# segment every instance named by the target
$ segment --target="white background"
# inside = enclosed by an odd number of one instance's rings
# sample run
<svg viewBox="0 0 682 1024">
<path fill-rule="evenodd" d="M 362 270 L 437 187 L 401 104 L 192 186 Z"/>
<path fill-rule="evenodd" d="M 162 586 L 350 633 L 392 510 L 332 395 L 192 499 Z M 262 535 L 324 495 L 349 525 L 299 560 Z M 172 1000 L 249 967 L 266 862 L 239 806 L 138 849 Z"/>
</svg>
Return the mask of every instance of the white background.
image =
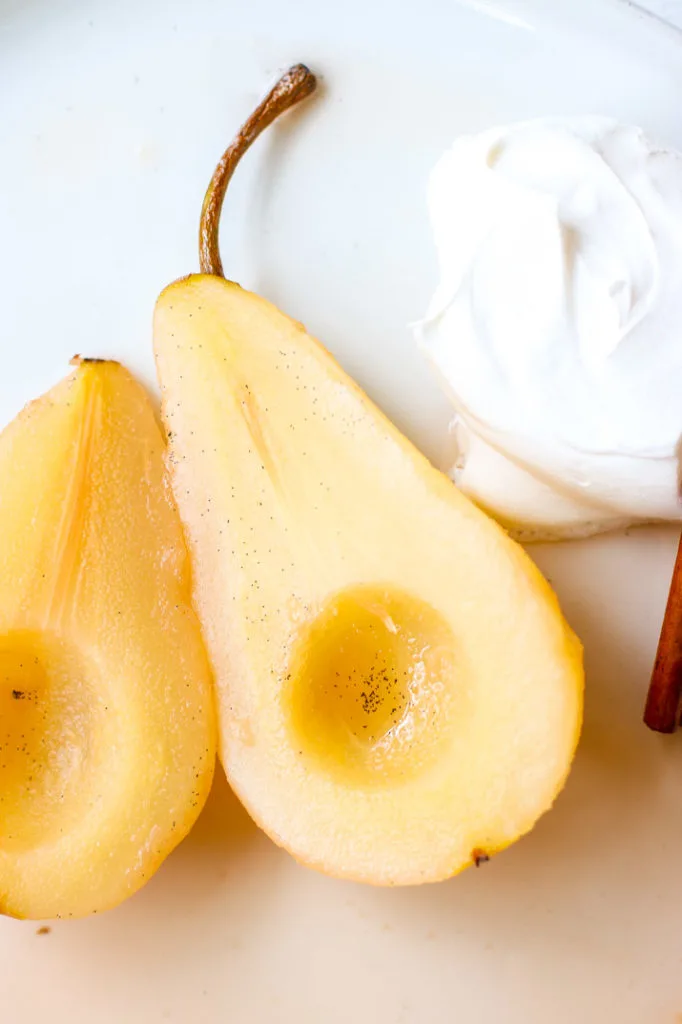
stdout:
<svg viewBox="0 0 682 1024">
<path fill-rule="evenodd" d="M 640 6 L 648 9 L 682 28 L 682 0 L 640 0 Z"/>
</svg>

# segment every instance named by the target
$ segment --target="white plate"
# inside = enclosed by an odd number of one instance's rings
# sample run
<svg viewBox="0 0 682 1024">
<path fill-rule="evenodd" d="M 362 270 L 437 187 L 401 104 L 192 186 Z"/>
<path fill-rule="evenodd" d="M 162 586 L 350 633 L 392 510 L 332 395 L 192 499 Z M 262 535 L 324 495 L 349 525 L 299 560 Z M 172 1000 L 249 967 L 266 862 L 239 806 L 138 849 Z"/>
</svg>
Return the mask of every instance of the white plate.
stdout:
<svg viewBox="0 0 682 1024">
<path fill-rule="evenodd" d="M 304 59 L 325 77 L 318 100 L 269 133 L 241 168 L 226 204 L 222 247 L 227 271 L 304 321 L 437 463 L 445 460 L 448 409 L 416 354 L 406 324 L 423 311 L 436 271 L 423 205 L 426 171 L 458 131 L 536 114 L 598 112 L 641 123 L 662 141 L 682 146 L 682 47 L 679 37 L 633 9 L 607 0 L 568 0 L 456 4 L 445 0 L 347 1 L 332 8 L 320 0 L 118 0 L 0 0 L 0 226 L 3 312 L 0 414 L 3 422 L 60 376 L 73 353 L 119 357 L 151 382 L 150 317 L 156 293 L 167 281 L 196 268 L 196 226 L 201 196 L 215 159 L 278 68 Z M 50 934 L 37 936 L 35 923 L 0 922 L 0 1014 L 3 1024 L 154 1024 L 158 1022 L 260 1024 L 452 1024 L 674 1023 L 682 1012 L 682 738 L 649 735 L 639 722 L 674 554 L 674 531 L 651 530 L 535 551 L 587 645 L 587 721 L 575 769 L 557 806 L 525 840 L 489 864 L 443 885 L 385 892 L 329 880 L 297 866 L 257 831 L 220 781 L 196 830 L 140 895 L 102 918 L 53 925 Z"/>
</svg>

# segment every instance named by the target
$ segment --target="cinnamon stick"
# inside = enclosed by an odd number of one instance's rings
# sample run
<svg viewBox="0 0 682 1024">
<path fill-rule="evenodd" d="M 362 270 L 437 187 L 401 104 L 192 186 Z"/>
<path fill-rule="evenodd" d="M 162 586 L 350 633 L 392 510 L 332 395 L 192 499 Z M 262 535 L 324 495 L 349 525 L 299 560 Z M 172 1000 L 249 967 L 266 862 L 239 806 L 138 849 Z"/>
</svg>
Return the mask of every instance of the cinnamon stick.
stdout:
<svg viewBox="0 0 682 1024">
<path fill-rule="evenodd" d="M 644 714 L 644 722 L 650 729 L 664 733 L 673 733 L 679 725 L 682 700 L 682 539 L 681 537 L 674 568 L 670 590 Z"/>
</svg>

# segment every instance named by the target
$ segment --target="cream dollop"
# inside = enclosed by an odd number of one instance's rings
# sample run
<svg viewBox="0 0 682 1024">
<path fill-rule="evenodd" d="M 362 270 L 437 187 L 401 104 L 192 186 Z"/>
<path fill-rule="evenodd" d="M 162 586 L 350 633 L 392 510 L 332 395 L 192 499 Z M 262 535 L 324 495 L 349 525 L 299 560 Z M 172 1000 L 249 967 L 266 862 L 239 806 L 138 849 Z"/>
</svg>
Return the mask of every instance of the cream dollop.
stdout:
<svg viewBox="0 0 682 1024">
<path fill-rule="evenodd" d="M 458 139 L 434 167 L 427 192 L 441 279 L 417 337 L 438 371 L 455 408 L 456 462 L 452 473 L 458 485 L 522 537 L 582 535 L 628 522 L 682 519 L 679 488 L 682 423 L 682 153 L 655 148 L 640 129 L 600 117 L 533 120 Z"/>
</svg>

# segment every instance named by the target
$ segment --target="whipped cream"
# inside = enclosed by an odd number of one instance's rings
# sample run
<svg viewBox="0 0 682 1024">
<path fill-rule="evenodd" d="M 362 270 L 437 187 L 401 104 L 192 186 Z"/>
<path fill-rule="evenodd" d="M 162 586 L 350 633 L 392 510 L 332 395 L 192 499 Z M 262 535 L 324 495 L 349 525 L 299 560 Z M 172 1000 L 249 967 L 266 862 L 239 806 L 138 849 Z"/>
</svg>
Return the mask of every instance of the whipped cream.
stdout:
<svg viewBox="0 0 682 1024">
<path fill-rule="evenodd" d="M 428 200 L 441 277 L 424 321 L 417 327 L 419 342 L 437 369 L 455 408 L 454 432 L 457 454 L 452 473 L 456 484 L 523 538 L 583 535 L 630 522 L 682 519 L 679 488 L 682 423 L 682 154 L 656 148 L 639 129 L 596 116 L 529 121 L 458 139 L 436 164 L 429 181 Z"/>
</svg>

